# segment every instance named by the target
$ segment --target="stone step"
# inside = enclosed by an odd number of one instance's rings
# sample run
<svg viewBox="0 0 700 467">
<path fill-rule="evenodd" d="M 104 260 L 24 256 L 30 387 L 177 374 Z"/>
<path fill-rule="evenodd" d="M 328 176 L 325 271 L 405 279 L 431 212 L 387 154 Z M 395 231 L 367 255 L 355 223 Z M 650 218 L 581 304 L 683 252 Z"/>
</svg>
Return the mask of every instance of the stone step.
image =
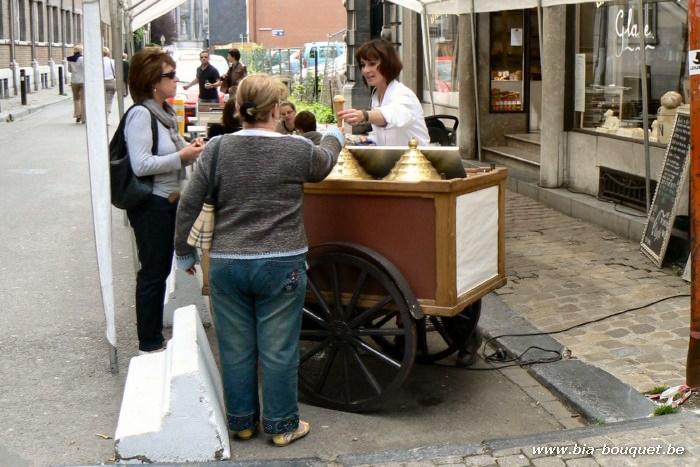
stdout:
<svg viewBox="0 0 700 467">
<path fill-rule="evenodd" d="M 494 163 L 498 166 L 504 166 L 508 168 L 509 177 L 513 177 L 522 180 L 534 182 L 539 181 L 539 172 L 540 166 L 539 162 L 534 161 L 527 158 L 520 154 L 514 154 L 511 147 L 497 146 L 495 147 L 484 147 L 482 150 L 482 156 L 485 161 Z"/>
<path fill-rule="evenodd" d="M 165 351 L 133 357 L 130 363 L 115 436 L 115 451 L 117 461 L 152 463 L 178 462 L 206 462 L 231 458 L 221 379 L 196 307 L 192 305 L 175 310 L 174 316 L 173 335 Z"/>
<path fill-rule="evenodd" d="M 540 133 L 530 133 L 528 134 L 515 134 L 505 135 L 506 142 L 506 146 L 510 148 L 513 153 L 517 155 L 521 155 L 525 158 L 536 162 L 540 161 Z"/>
</svg>

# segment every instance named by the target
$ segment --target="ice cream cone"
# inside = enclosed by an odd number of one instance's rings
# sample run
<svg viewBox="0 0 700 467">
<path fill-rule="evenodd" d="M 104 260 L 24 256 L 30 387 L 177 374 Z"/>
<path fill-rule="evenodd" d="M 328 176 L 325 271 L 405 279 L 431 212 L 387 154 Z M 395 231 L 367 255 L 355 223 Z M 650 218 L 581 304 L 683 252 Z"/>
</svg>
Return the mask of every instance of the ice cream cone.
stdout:
<svg viewBox="0 0 700 467">
<path fill-rule="evenodd" d="M 338 118 L 337 117 L 338 112 L 342 111 L 344 108 L 345 99 L 343 95 L 335 95 L 333 98 L 333 109 L 337 119 L 337 125 L 340 129 L 341 128 L 343 127 L 343 123 L 342 119 Z"/>
</svg>

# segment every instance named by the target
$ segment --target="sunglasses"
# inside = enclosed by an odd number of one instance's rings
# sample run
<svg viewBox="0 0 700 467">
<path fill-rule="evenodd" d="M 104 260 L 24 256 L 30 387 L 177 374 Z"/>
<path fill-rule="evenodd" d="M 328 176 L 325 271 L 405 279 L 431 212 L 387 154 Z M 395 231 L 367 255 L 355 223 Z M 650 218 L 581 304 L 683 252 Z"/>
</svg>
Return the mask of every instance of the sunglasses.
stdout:
<svg viewBox="0 0 700 467">
<path fill-rule="evenodd" d="M 167 73 L 162 73 L 161 72 L 160 77 L 166 77 L 170 79 L 175 79 L 176 75 L 176 71 L 174 70 Z"/>
</svg>

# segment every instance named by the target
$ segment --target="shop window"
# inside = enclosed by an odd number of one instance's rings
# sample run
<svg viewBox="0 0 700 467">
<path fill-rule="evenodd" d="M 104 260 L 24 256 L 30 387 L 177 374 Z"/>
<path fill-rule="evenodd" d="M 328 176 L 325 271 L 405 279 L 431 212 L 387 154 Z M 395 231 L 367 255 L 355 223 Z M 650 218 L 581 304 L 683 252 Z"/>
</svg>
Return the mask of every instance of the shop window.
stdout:
<svg viewBox="0 0 700 467">
<path fill-rule="evenodd" d="M 79 14 L 75 14 L 74 18 L 75 30 L 75 39 L 76 43 L 80 43 L 82 40 L 82 24 L 81 17 Z"/>
<path fill-rule="evenodd" d="M 19 41 L 29 41 L 29 29 L 27 25 L 26 5 L 24 0 L 18 0 L 18 10 L 19 32 Z"/>
<path fill-rule="evenodd" d="M 431 84 L 425 73 L 423 77 L 424 101 L 429 102 L 430 97 L 426 89 L 432 88 L 434 102 L 440 104 L 458 106 L 459 81 L 457 75 L 458 51 L 458 17 L 454 15 L 430 15 L 428 20 L 429 26 L 430 50 L 433 61 L 432 66 L 433 78 Z"/>
<path fill-rule="evenodd" d="M 60 25 L 58 11 L 58 7 L 51 7 L 52 12 L 53 24 L 53 29 L 52 42 L 59 43 L 61 40 L 59 30 L 60 32 Z"/>
<path fill-rule="evenodd" d="M 44 12 L 45 6 L 43 2 L 37 2 L 37 39 L 39 42 L 43 42 L 46 40 L 45 35 Z"/>
<path fill-rule="evenodd" d="M 73 42 L 72 39 L 72 29 L 71 12 L 66 10 L 63 12 L 64 18 L 64 27 L 65 39 L 65 43 L 69 44 Z"/>
<path fill-rule="evenodd" d="M 678 103 L 688 102 L 687 55 L 688 32 L 687 27 L 687 0 L 667 0 L 645 1 L 641 15 L 636 0 L 584 4 L 579 7 L 578 40 L 579 47 L 576 52 L 574 105 L 575 127 L 600 133 L 640 139 L 644 138 L 642 97 L 641 48 L 645 43 L 647 69 L 644 77 L 647 89 L 649 133 L 651 142 L 665 143 Z"/>
<path fill-rule="evenodd" d="M 494 12 L 490 16 L 490 112 L 520 112 L 524 110 L 525 55 L 524 51 L 525 35 L 525 11 L 521 10 Z"/>
</svg>

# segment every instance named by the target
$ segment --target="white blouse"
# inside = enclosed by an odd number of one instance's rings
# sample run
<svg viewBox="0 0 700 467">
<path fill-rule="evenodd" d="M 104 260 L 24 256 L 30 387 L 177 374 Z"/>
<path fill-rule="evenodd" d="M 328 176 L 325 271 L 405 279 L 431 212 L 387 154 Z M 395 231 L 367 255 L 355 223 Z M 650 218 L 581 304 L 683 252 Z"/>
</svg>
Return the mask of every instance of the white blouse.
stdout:
<svg viewBox="0 0 700 467">
<path fill-rule="evenodd" d="M 388 85 L 381 102 L 380 103 L 376 92 L 372 97 L 371 106 L 373 110 L 380 110 L 387 124 L 384 128 L 372 124 L 374 136 L 370 134 L 370 140 L 381 146 L 407 146 L 410 139 L 415 136 L 420 146 L 428 145 L 430 140 L 428 131 L 425 123 L 423 109 L 418 99 L 411 89 L 394 79 Z"/>
</svg>

